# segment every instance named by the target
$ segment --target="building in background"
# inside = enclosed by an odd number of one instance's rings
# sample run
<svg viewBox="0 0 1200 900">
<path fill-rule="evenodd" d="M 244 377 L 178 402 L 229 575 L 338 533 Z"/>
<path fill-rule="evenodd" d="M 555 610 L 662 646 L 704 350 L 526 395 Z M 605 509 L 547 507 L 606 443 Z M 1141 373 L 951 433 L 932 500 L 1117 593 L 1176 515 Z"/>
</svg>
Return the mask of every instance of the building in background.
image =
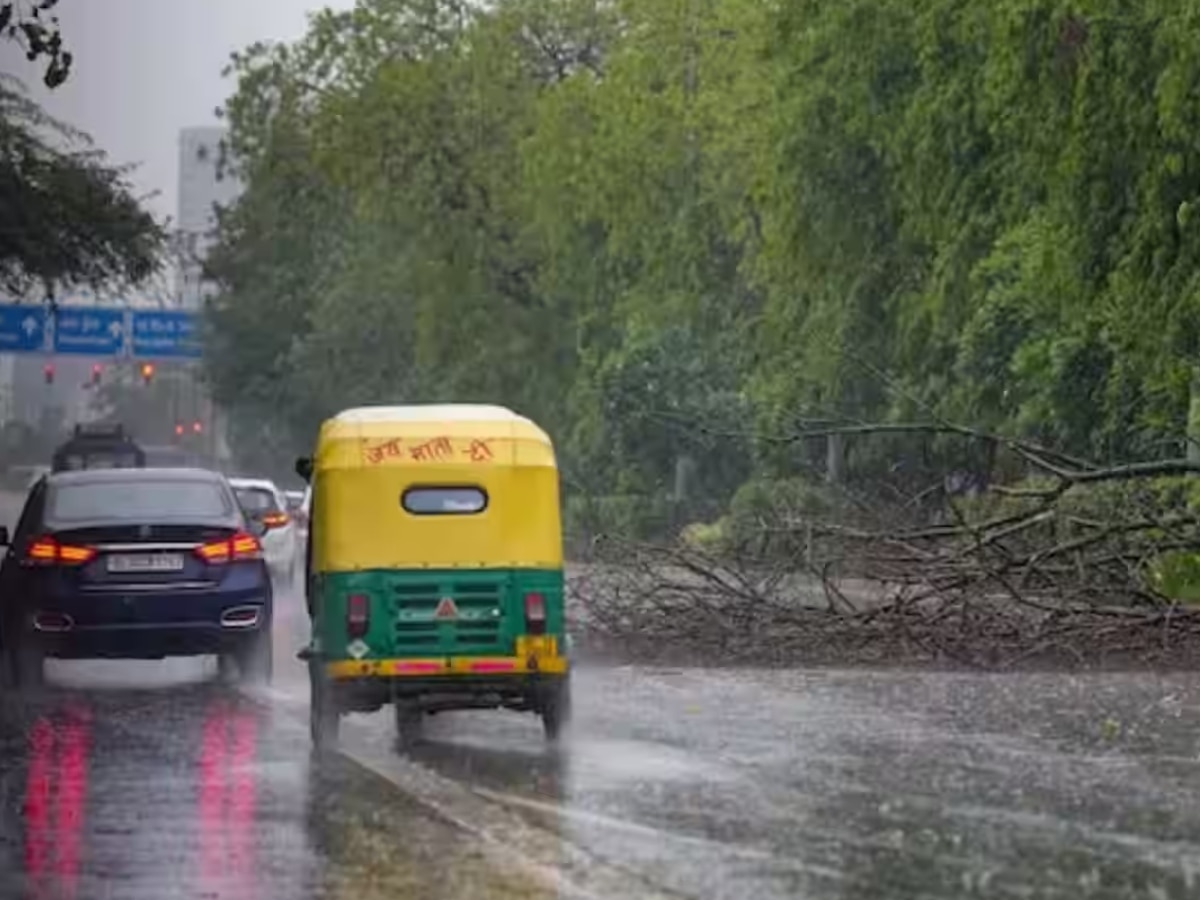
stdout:
<svg viewBox="0 0 1200 900">
<path fill-rule="evenodd" d="M 217 126 L 190 127 L 181 131 L 179 139 L 179 172 L 176 225 L 179 243 L 176 293 L 180 305 L 186 309 L 198 309 L 205 298 L 215 293 L 215 287 L 203 279 L 203 262 L 213 243 L 216 224 L 216 209 L 230 206 L 241 193 L 242 185 L 230 172 L 222 145 L 227 133 L 225 128 Z"/>
</svg>

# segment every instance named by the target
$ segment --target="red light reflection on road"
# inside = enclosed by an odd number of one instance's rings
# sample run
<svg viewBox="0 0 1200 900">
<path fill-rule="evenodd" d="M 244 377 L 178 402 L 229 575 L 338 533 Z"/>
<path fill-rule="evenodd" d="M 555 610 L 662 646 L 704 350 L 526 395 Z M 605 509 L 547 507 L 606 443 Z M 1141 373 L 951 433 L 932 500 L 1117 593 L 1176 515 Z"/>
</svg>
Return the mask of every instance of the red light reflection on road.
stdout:
<svg viewBox="0 0 1200 900">
<path fill-rule="evenodd" d="M 79 876 L 81 840 L 86 814 L 91 728 L 90 712 L 82 707 L 70 708 L 60 722 L 45 716 L 38 719 L 29 733 L 29 752 L 25 804 L 26 837 L 25 848 L 25 868 L 35 897 L 70 900 L 76 896 Z"/>
<path fill-rule="evenodd" d="M 199 764 L 199 794 L 200 870 L 206 895 L 224 898 L 242 898 L 249 900 L 257 896 L 255 887 L 256 787 L 253 768 L 257 753 L 257 722 L 253 714 L 222 700 L 211 706 L 204 725 Z"/>
</svg>

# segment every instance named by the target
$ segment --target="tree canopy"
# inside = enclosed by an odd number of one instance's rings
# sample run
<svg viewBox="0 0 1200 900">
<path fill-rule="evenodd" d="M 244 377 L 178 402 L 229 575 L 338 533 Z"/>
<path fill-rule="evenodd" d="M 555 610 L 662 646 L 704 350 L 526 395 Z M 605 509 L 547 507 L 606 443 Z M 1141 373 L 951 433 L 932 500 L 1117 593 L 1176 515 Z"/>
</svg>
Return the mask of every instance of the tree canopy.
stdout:
<svg viewBox="0 0 1200 900">
<path fill-rule="evenodd" d="M 102 153 L 92 148 L 84 136 L 49 117 L 14 83 L 0 83 L 0 287 L 19 295 L 35 285 L 42 287 L 77 284 L 99 285 L 141 281 L 158 267 L 164 233 L 134 196 L 122 169 L 108 165 Z"/>
<path fill-rule="evenodd" d="M 16 79 L 0 75 L 0 288 L 19 295 L 36 286 L 50 294 L 59 285 L 85 284 L 95 286 L 141 281 L 158 268 L 165 237 L 164 232 L 141 206 L 127 179 L 128 170 L 112 166 L 83 133 L 47 115 Z M 70 75 L 73 58 L 65 46 L 55 11 L 59 0 L 0 3 L 0 37 L 22 51 L 28 61 L 44 64 L 43 82 L 52 89 L 62 85 Z"/>
<path fill-rule="evenodd" d="M 321 417 L 353 402 L 502 401 L 542 420 L 560 443 L 568 484 L 583 491 L 647 497 L 670 494 L 687 459 L 694 493 L 722 504 L 749 478 L 797 474 L 824 462 L 823 453 L 782 439 L 806 423 L 921 419 L 966 422 L 1102 458 L 1175 454 L 1185 437 L 1197 350 L 1200 71 L 1197 12 L 1171 3 L 1115 0 L 806 0 L 785 4 L 743 0 L 515 0 L 483 5 L 434 0 L 360 0 L 351 11 L 319 14 L 296 44 L 253 48 L 235 58 L 227 120 L 248 191 L 224 219 L 212 270 L 224 289 L 210 312 L 210 373 L 220 401 L 245 420 L 268 421 L 295 449 L 307 445 Z"/>
</svg>

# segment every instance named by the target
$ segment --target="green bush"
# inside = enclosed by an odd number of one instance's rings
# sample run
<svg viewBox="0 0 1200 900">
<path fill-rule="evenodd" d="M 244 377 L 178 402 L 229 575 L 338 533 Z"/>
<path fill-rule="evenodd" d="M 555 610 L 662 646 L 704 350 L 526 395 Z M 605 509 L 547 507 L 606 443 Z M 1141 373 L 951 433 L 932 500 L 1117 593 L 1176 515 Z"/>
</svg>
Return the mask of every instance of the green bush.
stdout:
<svg viewBox="0 0 1200 900">
<path fill-rule="evenodd" d="M 803 538 L 792 530 L 802 521 L 829 517 L 839 512 L 839 504 L 824 485 L 815 485 L 804 478 L 756 479 L 745 483 L 736 491 L 730 502 L 728 513 L 712 522 L 694 522 L 682 530 L 681 539 L 690 546 L 709 552 L 722 552 L 752 545 L 760 552 L 784 551 L 791 552 Z"/>
<path fill-rule="evenodd" d="M 1191 604 L 1200 603 L 1200 553 L 1185 551 L 1175 551 L 1160 555 L 1148 565 L 1148 577 L 1150 585 L 1159 593 L 1173 600 Z"/>
<path fill-rule="evenodd" d="M 645 540 L 660 539 L 668 533 L 670 524 L 670 505 L 667 495 L 625 494 L 624 495 L 596 496 L 574 495 L 567 498 L 564 505 L 564 527 L 572 542 L 588 542 L 599 536 L 613 536 L 633 540 Z"/>
</svg>

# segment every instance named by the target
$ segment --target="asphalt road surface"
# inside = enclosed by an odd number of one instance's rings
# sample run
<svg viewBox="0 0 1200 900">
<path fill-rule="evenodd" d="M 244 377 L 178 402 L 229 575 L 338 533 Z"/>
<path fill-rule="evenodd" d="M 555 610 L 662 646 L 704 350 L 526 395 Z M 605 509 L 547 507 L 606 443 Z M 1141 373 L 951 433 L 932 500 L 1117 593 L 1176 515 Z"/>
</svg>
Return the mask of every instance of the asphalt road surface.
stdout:
<svg viewBox="0 0 1200 900">
<path fill-rule="evenodd" d="M 285 597 L 277 630 L 279 669 L 272 687 L 243 694 L 220 683 L 208 659 L 146 663 L 52 663 L 46 692 L 0 698 L 0 898 L 107 900 L 510 897 L 883 898 L 1195 898 L 1200 894 L 1200 680 L 1193 676 L 999 676 L 863 672 L 582 669 L 576 678 L 576 725 L 559 750 L 547 748 L 534 717 L 501 713 L 444 714 L 430 720 L 426 742 L 406 756 L 396 752 L 388 715 L 350 717 L 339 754 L 316 761 L 308 751 L 304 670 L 289 655 L 305 638 L 302 605 Z"/>
</svg>

